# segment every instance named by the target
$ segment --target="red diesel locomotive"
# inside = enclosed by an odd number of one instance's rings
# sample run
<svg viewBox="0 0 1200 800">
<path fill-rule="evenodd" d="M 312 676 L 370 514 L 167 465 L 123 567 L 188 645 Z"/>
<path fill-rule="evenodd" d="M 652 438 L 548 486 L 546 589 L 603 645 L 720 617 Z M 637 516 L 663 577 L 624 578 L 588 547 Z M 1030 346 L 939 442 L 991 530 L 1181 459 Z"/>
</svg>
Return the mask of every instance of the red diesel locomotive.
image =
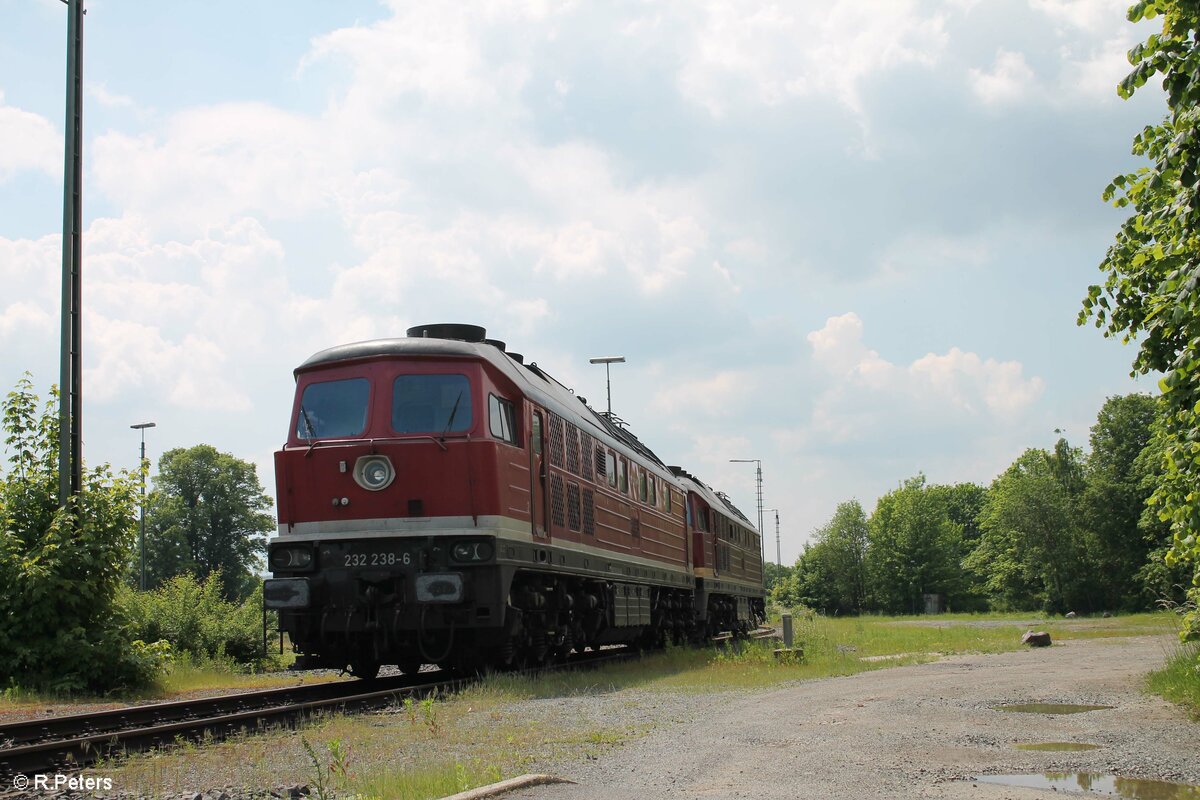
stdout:
<svg viewBox="0 0 1200 800">
<path fill-rule="evenodd" d="M 728 500 L 679 467 L 669 467 L 614 418 L 594 410 L 544 371 L 470 325 L 429 325 L 409 329 L 408 337 L 349 344 L 318 352 L 295 370 L 296 391 L 288 442 L 275 455 L 279 529 L 269 548 L 264 604 L 276 611 L 298 654 L 297 668 L 346 667 L 355 675 L 372 678 L 383 663 L 411 673 L 427 662 L 461 669 L 547 663 L 588 647 L 625 643 L 648 646 L 752 628 L 765 614 L 760 534 Z"/>
</svg>

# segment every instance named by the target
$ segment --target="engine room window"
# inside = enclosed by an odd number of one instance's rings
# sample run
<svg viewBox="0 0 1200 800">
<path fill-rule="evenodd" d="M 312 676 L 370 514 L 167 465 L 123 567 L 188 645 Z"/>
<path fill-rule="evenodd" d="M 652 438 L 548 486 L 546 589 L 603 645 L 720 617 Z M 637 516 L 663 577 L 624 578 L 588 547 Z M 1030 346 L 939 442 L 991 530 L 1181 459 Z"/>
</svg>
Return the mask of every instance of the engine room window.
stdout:
<svg viewBox="0 0 1200 800">
<path fill-rule="evenodd" d="M 542 428 L 542 415 L 538 412 L 534 412 L 532 419 L 532 426 L 531 437 L 533 450 L 535 454 L 540 455 L 543 453 Z"/>
<path fill-rule="evenodd" d="M 369 383 L 366 378 L 349 379 L 311 383 L 304 389 L 296 422 L 296 435 L 303 440 L 350 437 L 362 434 L 366 427 L 368 409 Z"/>
<path fill-rule="evenodd" d="M 617 485 L 617 474 L 616 457 L 613 451 L 609 450 L 605 453 L 606 467 L 606 474 L 609 485 L 615 488 Z"/>
<path fill-rule="evenodd" d="M 514 415 L 514 408 L 511 402 L 489 394 L 489 424 L 491 433 L 494 437 L 513 444 L 517 442 L 515 430 Z"/>
<path fill-rule="evenodd" d="M 466 376 L 455 374 L 429 374 L 425 375 L 403 375 L 396 378 L 393 387 L 392 426 L 396 433 L 444 433 L 464 432 L 472 428 L 472 401 L 469 382 Z"/>
<path fill-rule="evenodd" d="M 627 465 L 625 458 L 620 458 L 619 475 L 619 488 L 622 493 L 627 494 L 629 490 Z"/>
<path fill-rule="evenodd" d="M 651 475 L 648 482 L 648 503 L 653 506 L 657 505 L 656 479 Z"/>
</svg>

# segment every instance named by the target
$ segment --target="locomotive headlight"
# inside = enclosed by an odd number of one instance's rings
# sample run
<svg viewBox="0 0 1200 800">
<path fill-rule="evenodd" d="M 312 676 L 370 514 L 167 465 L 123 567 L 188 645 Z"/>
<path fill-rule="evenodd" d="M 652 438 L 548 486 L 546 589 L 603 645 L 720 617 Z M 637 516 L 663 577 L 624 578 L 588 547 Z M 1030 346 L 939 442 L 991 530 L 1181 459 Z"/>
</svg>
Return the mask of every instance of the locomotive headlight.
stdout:
<svg viewBox="0 0 1200 800">
<path fill-rule="evenodd" d="M 273 570 L 303 570 L 309 568 L 313 561 L 313 554 L 311 548 L 305 547 L 282 547 L 274 549 L 270 556 L 270 564 Z"/>
<path fill-rule="evenodd" d="M 493 551 L 490 543 L 481 541 L 479 542 L 460 542 L 454 545 L 451 551 L 451 556 L 454 561 L 465 563 L 486 561 L 490 559 Z"/>
<path fill-rule="evenodd" d="M 373 455 L 360 457 L 356 462 L 354 469 L 354 479 L 362 488 L 373 491 L 380 491 L 390 485 L 395 477 L 395 471 L 389 459 L 385 456 Z"/>
</svg>

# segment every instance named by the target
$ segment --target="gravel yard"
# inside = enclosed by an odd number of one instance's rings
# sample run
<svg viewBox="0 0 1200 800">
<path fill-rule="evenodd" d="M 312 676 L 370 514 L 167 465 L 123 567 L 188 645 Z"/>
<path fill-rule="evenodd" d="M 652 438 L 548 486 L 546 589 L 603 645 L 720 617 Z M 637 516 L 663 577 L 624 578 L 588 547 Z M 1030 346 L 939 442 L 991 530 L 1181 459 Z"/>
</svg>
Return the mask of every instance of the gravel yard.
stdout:
<svg viewBox="0 0 1200 800">
<path fill-rule="evenodd" d="M 1142 692 L 1142 675 L 1160 665 L 1172 641 L 1168 636 L 1076 641 L 1048 648 L 990 655 L 948 657 L 938 662 L 789 685 L 782 688 L 694 703 L 695 698 L 663 696 L 656 711 L 677 720 L 600 758 L 537 766 L 577 783 L 532 788 L 507 795 L 512 800 L 610 800 L 615 797 L 745 798 L 1046 798 L 1048 791 L 973 783 L 970 776 L 988 773 L 1081 771 L 1200 783 L 1200 726 L 1166 702 Z M 1024 714 L 995 711 L 993 705 L 1036 701 L 1107 705 L 1115 708 L 1071 715 Z M 1051 741 L 1098 743 L 1100 749 L 1074 753 L 1020 751 L 1015 744 Z M 613 713 L 627 713 L 618 701 Z"/>
<path fill-rule="evenodd" d="M 521 790 L 504 796 L 516 800 L 607 800 L 628 795 L 646 798 L 1045 798 L 1046 791 L 974 783 L 972 775 L 1077 770 L 1200 784 L 1199 727 L 1180 710 L 1142 691 L 1143 674 L 1160 666 L 1173 641 L 1169 635 L 1124 638 L 1073 640 L 1047 648 L 986 655 L 952 656 L 931 663 L 882 669 L 846 677 L 784 683 L 774 688 L 710 693 L 642 688 L 601 691 L 492 703 L 488 695 L 466 696 L 438 712 L 436 735 L 430 735 L 418 710 L 403 710 L 332 721 L 305 734 L 315 743 L 354 734 L 354 768 L 414 769 L 448 758 L 467 762 L 499 747 L 524 756 L 503 765 L 505 773 L 546 772 L 576 782 Z M 280 733 L 133 760 L 105 773 L 114 779 L 110 793 L 70 793 L 59 797 L 132 796 L 226 798 L 285 796 L 311 783 L 311 769 L 294 733 Z M 1114 708 L 1072 715 L 1020 714 L 992 710 L 995 705 L 1034 702 L 1106 705 Z M 1037 752 L 1017 750 L 1015 745 L 1042 742 L 1092 743 L 1101 747 L 1085 752 Z"/>
</svg>

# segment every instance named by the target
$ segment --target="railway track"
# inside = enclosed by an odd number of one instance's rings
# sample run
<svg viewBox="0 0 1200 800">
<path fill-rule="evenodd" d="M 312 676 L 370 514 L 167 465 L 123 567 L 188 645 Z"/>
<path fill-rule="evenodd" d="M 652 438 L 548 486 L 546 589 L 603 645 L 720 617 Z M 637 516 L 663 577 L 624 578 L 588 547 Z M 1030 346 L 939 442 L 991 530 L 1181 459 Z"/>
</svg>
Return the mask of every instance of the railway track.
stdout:
<svg viewBox="0 0 1200 800">
<path fill-rule="evenodd" d="M 201 699 L 149 704 L 89 713 L 22 721 L 0 725 L 0 777 L 78 768 L 104 758 L 204 737 L 218 738 L 283 726 L 322 712 L 358 712 L 385 707 L 407 698 L 454 690 L 475 678 L 462 677 L 440 670 L 367 681 L 343 681 L 249 692 Z M 576 668 L 634 657 L 637 652 L 623 648 L 576 654 L 559 668 Z M 752 639 L 773 636 L 773 629 L 761 628 L 747 635 Z M 716 637 L 717 645 L 729 640 L 731 636 Z"/>
<path fill-rule="evenodd" d="M 219 738 L 287 725 L 320 712 L 358 712 L 385 707 L 407 698 L 455 690 L 473 679 L 438 671 L 366 681 L 345 681 L 259 691 L 195 700 L 149 704 L 98 712 L 24 721 L 0 725 L 0 777 L 79 768 L 103 758 L 204 737 Z M 576 654 L 563 667 L 582 667 L 630 657 L 634 653 L 622 649 Z"/>
</svg>

